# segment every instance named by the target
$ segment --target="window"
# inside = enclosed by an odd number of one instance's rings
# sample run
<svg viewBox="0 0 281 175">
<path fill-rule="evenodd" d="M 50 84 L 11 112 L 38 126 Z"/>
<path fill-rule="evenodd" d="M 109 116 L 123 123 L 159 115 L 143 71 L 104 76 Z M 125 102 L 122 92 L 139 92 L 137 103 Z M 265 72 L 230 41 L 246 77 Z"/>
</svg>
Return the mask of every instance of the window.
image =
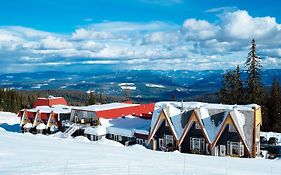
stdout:
<svg viewBox="0 0 281 175">
<path fill-rule="evenodd" d="M 169 124 L 166 118 L 165 121 L 165 126 L 168 127 L 169 127 Z"/>
<path fill-rule="evenodd" d="M 220 155 L 221 156 L 225 156 L 226 154 L 226 146 L 224 145 L 220 145 L 219 149 L 220 147 L 220 153 L 219 151 Z"/>
<path fill-rule="evenodd" d="M 148 145 L 147 144 L 147 140 L 144 140 L 143 145 L 144 146 Z"/>
<path fill-rule="evenodd" d="M 120 135 L 118 135 L 118 141 L 122 141 L 122 136 Z"/>
<path fill-rule="evenodd" d="M 143 145 L 143 139 L 141 139 L 137 138 L 136 141 L 137 144 Z"/>
<path fill-rule="evenodd" d="M 240 144 L 237 142 L 230 142 L 230 155 L 232 156 L 239 155 L 240 149 L 239 151 Z"/>
<path fill-rule="evenodd" d="M 233 124 L 229 124 L 229 132 L 236 132 L 236 129 L 234 125 Z"/>
<path fill-rule="evenodd" d="M 200 144 L 201 139 L 199 138 L 191 138 L 191 142 L 190 147 L 191 145 L 191 151 L 195 153 L 200 153 L 201 151 L 201 142 Z"/>
<path fill-rule="evenodd" d="M 201 138 L 201 149 L 204 153 L 205 149 L 205 139 L 203 138 Z"/>
<path fill-rule="evenodd" d="M 158 143 L 159 145 L 159 148 L 162 148 L 163 146 L 163 138 L 159 138 L 158 142 L 159 141 Z"/>
<path fill-rule="evenodd" d="M 240 144 L 240 156 L 244 156 L 244 145 L 242 144 Z"/>
<path fill-rule="evenodd" d="M 195 122 L 195 129 L 200 129 L 200 126 L 198 122 Z"/>
<path fill-rule="evenodd" d="M 210 154 L 209 149 L 209 145 L 210 144 L 206 143 L 206 154 Z"/>
<path fill-rule="evenodd" d="M 173 136 L 171 135 L 167 135 L 165 136 L 166 142 L 166 146 L 168 146 L 172 147 L 173 145 L 173 141 L 174 143 L 173 138 Z"/>
</svg>

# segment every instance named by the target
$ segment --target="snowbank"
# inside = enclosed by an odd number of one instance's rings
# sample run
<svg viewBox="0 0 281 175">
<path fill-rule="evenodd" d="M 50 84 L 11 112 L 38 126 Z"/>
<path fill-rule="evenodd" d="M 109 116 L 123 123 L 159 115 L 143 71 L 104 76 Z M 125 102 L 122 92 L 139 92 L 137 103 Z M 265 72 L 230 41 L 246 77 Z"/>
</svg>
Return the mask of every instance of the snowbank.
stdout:
<svg viewBox="0 0 281 175">
<path fill-rule="evenodd" d="M 12 125 L 19 124 L 20 122 L 20 118 L 18 117 L 17 116 L 15 113 L 7 112 L 0 112 L 0 124 L 6 123 L 10 125 Z"/>
</svg>

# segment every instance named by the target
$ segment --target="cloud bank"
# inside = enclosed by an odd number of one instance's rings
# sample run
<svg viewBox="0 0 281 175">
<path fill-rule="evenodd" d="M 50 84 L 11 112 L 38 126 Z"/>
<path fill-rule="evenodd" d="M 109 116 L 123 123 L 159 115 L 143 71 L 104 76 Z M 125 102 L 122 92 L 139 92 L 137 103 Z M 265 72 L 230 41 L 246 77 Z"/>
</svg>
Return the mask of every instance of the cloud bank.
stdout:
<svg viewBox="0 0 281 175">
<path fill-rule="evenodd" d="M 212 23 L 206 20 L 193 18 L 184 20 L 182 26 L 172 23 L 157 21 L 145 23 L 139 23 L 119 21 L 90 24 L 84 27 L 78 28 L 70 34 L 66 34 L 52 33 L 19 26 L 0 26 L 0 63 L 2 68 L 1 72 L 15 72 L 51 70 L 79 71 L 99 69 L 155 69 L 159 70 L 182 69 L 191 70 L 214 69 L 228 69 L 245 62 L 251 39 L 255 38 L 258 44 L 259 54 L 261 57 L 264 68 L 281 68 L 281 24 L 277 23 L 275 17 L 252 17 L 247 11 L 241 10 L 234 11 L 225 11 L 218 15 L 218 19 L 216 23 Z M 222 9 L 214 9 L 210 12 L 216 11 Z M 87 66 L 88 69 L 83 69 Z"/>
</svg>

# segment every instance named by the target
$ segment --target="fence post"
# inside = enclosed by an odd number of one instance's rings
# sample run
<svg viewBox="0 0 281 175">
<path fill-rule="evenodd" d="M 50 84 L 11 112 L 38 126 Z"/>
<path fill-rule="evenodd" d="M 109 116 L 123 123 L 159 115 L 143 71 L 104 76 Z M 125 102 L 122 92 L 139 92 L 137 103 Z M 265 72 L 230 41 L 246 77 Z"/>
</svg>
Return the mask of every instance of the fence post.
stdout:
<svg viewBox="0 0 281 175">
<path fill-rule="evenodd" d="M 183 171 L 183 175 L 185 174 L 185 170 L 186 166 L 185 163 L 186 165 L 186 155 L 184 155 L 184 160 Z"/>
<path fill-rule="evenodd" d="M 67 168 L 68 164 L 68 160 L 67 159 L 66 164 L 64 169 L 64 173 L 63 174 L 65 175 L 66 173 Z"/>
</svg>

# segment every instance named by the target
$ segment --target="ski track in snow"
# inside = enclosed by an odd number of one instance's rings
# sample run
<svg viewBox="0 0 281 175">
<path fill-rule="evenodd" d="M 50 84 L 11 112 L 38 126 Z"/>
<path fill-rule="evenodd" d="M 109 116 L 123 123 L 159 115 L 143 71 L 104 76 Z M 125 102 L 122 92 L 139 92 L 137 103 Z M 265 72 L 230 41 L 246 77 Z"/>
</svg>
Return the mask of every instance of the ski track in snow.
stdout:
<svg viewBox="0 0 281 175">
<path fill-rule="evenodd" d="M 280 174 L 281 160 L 250 159 L 240 158 L 212 157 L 208 156 L 186 154 L 182 154 L 178 152 L 161 152 L 144 149 L 140 146 L 134 146 L 126 147 L 113 144 L 112 141 L 108 141 L 108 145 L 104 145 L 105 139 L 102 143 L 96 142 L 91 142 L 84 139 L 63 139 L 55 136 L 51 136 L 13 133 L 0 130 L 0 175 L 7 175 L 62 175 L 64 174 L 69 175 L 92 175 L 96 174 L 101 175 L 138 175 L 142 174 L 147 175 L 153 175 L 157 174 L 162 175 L 217 175 L 265 175 Z"/>
</svg>

